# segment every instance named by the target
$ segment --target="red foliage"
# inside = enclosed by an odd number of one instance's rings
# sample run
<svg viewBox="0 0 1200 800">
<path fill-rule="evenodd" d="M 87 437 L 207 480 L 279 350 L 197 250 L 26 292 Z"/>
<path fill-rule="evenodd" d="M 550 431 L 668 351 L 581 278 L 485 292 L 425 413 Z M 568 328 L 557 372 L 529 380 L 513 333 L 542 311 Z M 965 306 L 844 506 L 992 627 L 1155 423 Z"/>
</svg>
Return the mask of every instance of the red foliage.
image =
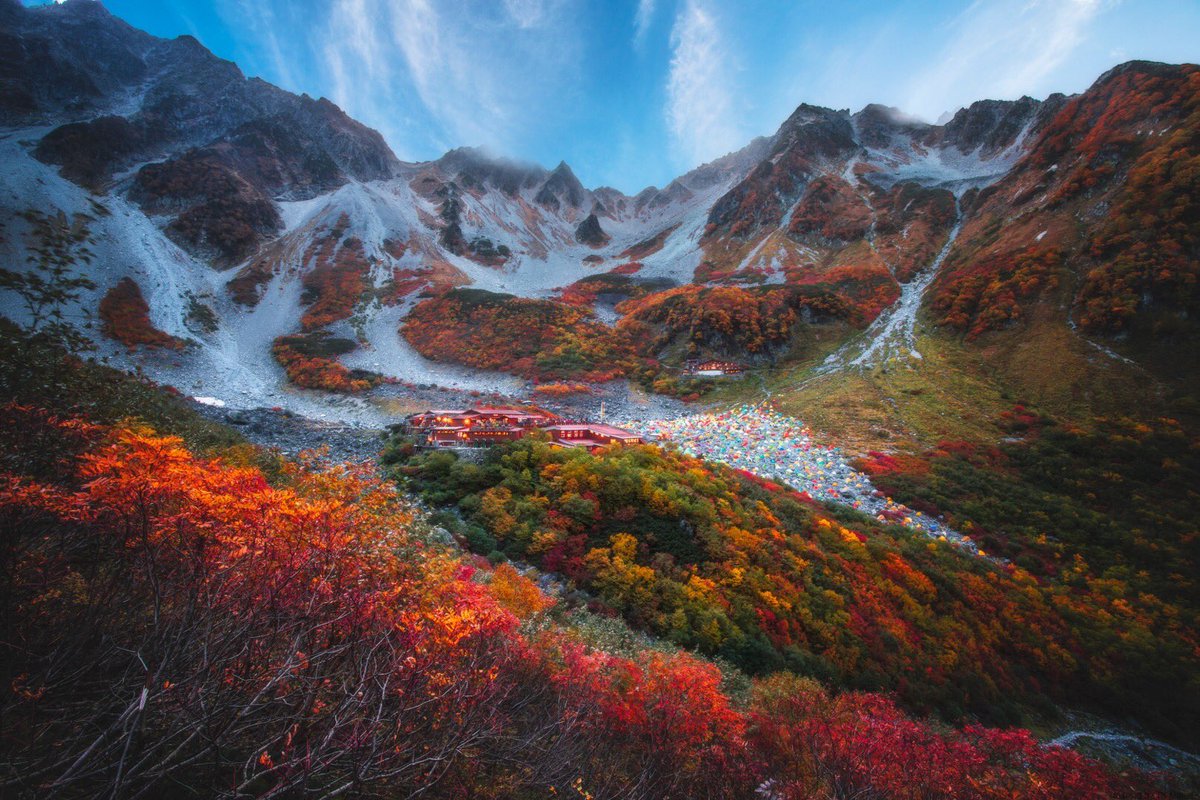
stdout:
<svg viewBox="0 0 1200 800">
<path fill-rule="evenodd" d="M 846 318 L 851 313 L 842 299 L 826 293 L 795 287 L 776 287 L 754 290 L 737 287 L 707 287 L 691 284 L 623 302 L 618 308 L 624 315 L 617 327 L 631 339 L 638 342 L 644 353 L 656 353 L 678 337 L 684 337 L 689 346 L 720 352 L 763 354 L 790 341 L 796 327 L 807 319 L 830 318 Z"/>
<path fill-rule="evenodd" d="M 384 252 L 392 258 L 398 260 L 402 258 L 407 251 L 407 243 L 401 240 L 389 238 L 385 238 L 382 243 Z"/>
<path fill-rule="evenodd" d="M 928 473 L 930 465 L 926 459 L 907 454 L 888 454 L 877 451 L 870 451 L 866 458 L 856 459 L 855 468 L 875 478 L 896 473 L 901 473 L 913 475 L 923 475 Z"/>
<path fill-rule="evenodd" d="M 1194 111 L 1200 79 L 1200 69 L 1190 65 L 1174 66 L 1134 64 L 1109 76 L 1101 84 L 1067 102 L 1043 132 L 1035 148 L 1035 161 L 1043 169 L 1065 161 L 1073 168 L 1058 195 L 1059 201 L 1097 182 L 1091 174 L 1106 160 L 1110 161 L 1138 143 L 1138 129 L 1150 133 L 1147 127 L 1167 116 Z"/>
<path fill-rule="evenodd" d="M 385 300 L 389 304 L 395 304 L 425 286 L 430 278 L 427 270 L 405 269 L 396 268 L 392 272 L 392 282 Z"/>
<path fill-rule="evenodd" d="M 883 264 L 877 261 L 839 265 L 823 272 L 812 272 L 800 269 L 787 270 L 789 283 L 798 286 L 803 286 L 833 294 L 853 309 L 853 316 L 859 320 L 870 321 L 899 298 L 900 292 L 899 285 Z"/>
<path fill-rule="evenodd" d="M 635 263 L 661 250 L 667 238 L 678 229 L 679 223 L 659 232 L 658 233 L 627 248 L 620 254 L 620 258 L 625 258 Z"/>
<path fill-rule="evenodd" d="M 718 200 L 711 210 L 705 238 L 724 232 L 731 238 L 748 238 L 760 229 L 777 227 L 782 221 L 787 207 L 801 194 L 809 178 L 821 172 L 824 162 L 845 157 L 857 147 L 850 125 L 830 112 L 803 105 L 795 114 L 804 117 L 805 135 L 797 138 L 792 128 L 782 140 L 770 159 L 764 160 L 740 183 Z M 788 120 L 783 128 L 790 128 L 794 120 Z"/>
<path fill-rule="evenodd" d="M 1059 285 L 1079 287 L 1076 297 L 1061 297 L 1082 329 L 1104 333 L 1129 332 L 1155 344 L 1186 339 L 1200 308 L 1200 191 L 1200 146 L 1194 132 L 1200 128 L 1200 68 L 1134 63 L 1113 71 L 1082 95 L 1065 102 L 1029 153 L 1002 182 L 978 194 L 966 231 L 931 291 L 930 306 L 939 322 L 973 336 L 1010 326 L 1028 316 L 1028 305 Z M 1028 241 L 1042 226 L 1052 239 L 1032 246 Z"/>
<path fill-rule="evenodd" d="M 255 785 L 286 795 L 312 783 L 314 772 L 326 780 L 437 782 L 420 761 L 431 749 L 468 756 L 459 736 L 484 734 L 491 727 L 459 716 L 466 704 L 494 708 L 503 686 L 495 677 L 516 622 L 451 556 L 429 549 L 409 532 L 413 515 L 392 489 L 375 478 L 370 468 L 343 467 L 326 473 L 286 464 L 277 489 L 259 471 L 194 457 L 175 439 L 141 431 L 115 430 L 108 442 L 81 457 L 70 486 L 41 483 L 7 473 L 0 480 L 0 508 L 12 526 L 4 552 L 21 576 L 5 586 L 6 631 L 23 642 L 20 655 L 6 642 L 3 678 L 22 690 L 5 698 L 4 754 L 30 766 L 27 788 L 36 795 L 43 782 L 89 797 L 102 785 L 145 791 L 164 779 L 215 795 L 217 786 Z M 99 737 L 91 747 L 74 733 L 116 719 L 127 706 L 148 737 Z M 60 680 L 54 656 L 64 644 L 72 665 L 70 675 Z M 32 732 L 52 729 L 54 745 L 46 748 Z"/>
<path fill-rule="evenodd" d="M 1157 92 L 1144 99 L 1141 106 L 1156 102 L 1184 118 L 1169 126 L 1169 136 L 1155 136 L 1130 168 L 1125 187 L 1100 234 L 1093 239 L 1087 254 L 1100 266 L 1087 272 L 1080 294 L 1082 327 L 1093 330 L 1119 330 L 1129 327 L 1140 310 L 1168 310 L 1187 320 L 1200 313 L 1200 177 L 1200 141 L 1195 132 L 1200 129 L 1200 70 L 1194 69 L 1168 90 L 1155 84 Z M 1139 124 L 1152 125 L 1151 121 L 1138 117 Z"/>
<path fill-rule="evenodd" d="M 370 288 L 369 281 L 370 265 L 366 259 L 361 241 L 355 238 L 341 238 L 350 220 L 344 213 L 338 223 L 326 236 L 313 242 L 305 255 L 306 260 L 312 259 L 315 263 L 303 279 L 304 293 L 301 301 L 310 304 L 301 318 L 301 326 L 304 331 L 311 332 L 347 318 L 353 313 L 354 308 Z"/>
<path fill-rule="evenodd" d="M 637 363 L 632 347 L 609 328 L 592 320 L 584 309 L 548 300 L 527 299 L 470 289 L 457 289 L 419 303 L 406 318 L 400 332 L 425 357 L 485 369 L 500 370 L 538 380 L 574 379 L 590 382 L 606 381 L 628 373 Z"/>
<path fill-rule="evenodd" d="M 823 175 L 812 180 L 794 211 L 788 233 L 795 237 L 814 235 L 825 240 L 847 242 L 863 238 L 869 230 L 871 222 L 871 210 L 846 181 L 837 176 Z"/>
<path fill-rule="evenodd" d="M 552 603 L 531 581 L 505 566 L 483 581 L 476 568 L 424 538 L 410 507 L 368 467 L 283 463 L 271 481 L 258 469 L 192 455 L 178 439 L 143 430 L 101 428 L 32 409 L 7 407 L 6 420 L 51 429 L 75 465 L 49 479 L 24 473 L 30 451 L 45 447 L 6 425 L 0 465 L 0 511 L 6 523 L 7 584 L 0 600 L 8 628 L 1 646 L 6 726 L 0 753 L 27 768 L 22 781 L 32 795 L 51 785 L 74 796 L 149 794 L 167 783 L 209 796 L 238 786 L 280 797 L 349 784 L 368 795 L 495 798 L 543 794 L 597 797 L 757 797 L 765 784 L 777 797 L 1028 798 L 1157 797 L 1145 775 L 1118 775 L 1068 750 L 1041 747 L 1025 731 L 945 730 L 906 716 L 884 696 L 853 693 L 832 697 L 815 683 L 782 675 L 753 684 L 747 709 L 732 700 L 719 668 L 688 654 L 629 647 L 627 656 L 592 649 L 547 619 L 529 639 L 517 622 L 542 614 Z M 148 736 L 96 736 L 93 731 L 124 713 Z M 921 577 L 893 553 L 884 569 L 899 583 L 921 582 Z"/>
<path fill-rule="evenodd" d="M 831 697 L 815 683 L 781 676 L 761 683 L 756 689 L 753 738 L 769 764 L 768 772 L 776 777 L 771 786 L 773 795 L 788 800 L 803 800 L 816 796 L 855 797 L 881 797 L 910 800 L 939 797 L 969 798 L 973 800 L 1083 800 L 1093 798 L 1151 798 L 1163 796 L 1148 786 L 1144 776 L 1119 776 L 1096 762 L 1064 748 L 1042 746 L 1025 730 L 1004 731 L 971 725 L 960 731 L 941 731 L 905 716 L 890 700 L 877 695 L 852 693 Z"/>
<path fill-rule="evenodd" d="M 125 277 L 112 287 L 102 299 L 99 305 L 99 315 L 105 335 L 122 343 L 131 350 L 138 346 L 159 347 L 179 350 L 185 346 L 185 342 L 154 327 L 150 320 L 148 306 L 137 283 L 131 277 Z"/>
<path fill-rule="evenodd" d="M 167 229 L 176 239 L 201 250 L 213 251 L 218 258 L 227 263 L 236 263 L 252 253 L 264 236 L 279 229 L 281 221 L 271 199 L 226 164 L 197 152 L 177 159 L 146 165 L 136 175 L 133 195 L 151 210 L 168 211 L 183 210 Z"/>
<path fill-rule="evenodd" d="M 886 196 L 873 198 L 877 214 L 874 247 L 899 282 L 911 281 L 916 273 L 930 265 L 944 244 L 956 218 L 954 197 L 948 190 L 923 188 L 911 182 L 896 185 Z"/>
<path fill-rule="evenodd" d="M 248 263 L 228 282 L 227 289 L 234 300 L 243 305 L 252 307 L 256 305 L 259 299 L 259 289 L 270 281 L 274 274 L 275 266 L 269 258 L 259 258 Z"/>
<path fill-rule="evenodd" d="M 721 690 L 722 675 L 713 665 L 684 654 L 641 653 L 637 658 L 622 658 L 567 642 L 555 648 L 552 681 L 566 704 L 564 718 L 581 727 L 580 735 L 593 742 L 595 760 L 581 789 L 607 797 L 628 788 L 631 777 L 645 797 L 733 797 L 742 795 L 755 784 L 756 771 L 746 737 L 746 720 Z M 616 775 L 626 786 L 611 784 Z"/>
<path fill-rule="evenodd" d="M 558 290 L 558 298 L 561 302 L 578 307 L 593 307 L 603 295 L 614 302 L 621 298 L 626 299 L 645 296 L 652 290 L 645 284 L 629 279 L 630 269 L 621 272 L 619 268 L 609 272 L 586 277 Z M 640 269 L 640 263 L 635 266 Z"/>
<path fill-rule="evenodd" d="M 277 337 L 272 348 L 272 353 L 277 362 L 283 366 L 290 382 L 299 387 L 349 393 L 364 391 L 379 385 L 384 380 L 379 374 L 358 370 L 352 370 L 339 363 L 334 356 L 353 349 L 354 343 L 347 340 L 319 338 L 302 335 Z M 331 342 L 348 342 L 349 348 L 329 352 L 327 345 Z"/>
<path fill-rule="evenodd" d="M 931 296 L 930 305 L 939 323 L 966 332 L 969 338 L 1010 325 L 1023 317 L 1022 301 L 1059 284 L 1063 255 L 1059 249 L 1033 246 L 1016 253 L 1008 253 L 980 258 L 958 258 L 936 279 Z"/>
</svg>

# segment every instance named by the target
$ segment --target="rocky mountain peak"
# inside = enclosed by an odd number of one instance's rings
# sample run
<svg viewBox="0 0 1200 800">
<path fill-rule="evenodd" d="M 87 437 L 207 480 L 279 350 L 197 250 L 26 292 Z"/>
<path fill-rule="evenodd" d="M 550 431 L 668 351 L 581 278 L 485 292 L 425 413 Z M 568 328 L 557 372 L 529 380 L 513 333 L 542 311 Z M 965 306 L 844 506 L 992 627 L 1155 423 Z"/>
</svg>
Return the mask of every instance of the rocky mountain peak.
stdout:
<svg viewBox="0 0 1200 800">
<path fill-rule="evenodd" d="M 992 100 L 978 101 L 965 108 L 959 109 L 947 123 L 937 132 L 936 140 L 945 145 L 952 145 L 965 154 L 978 150 L 985 156 L 997 153 L 1011 146 L 1023 132 L 1027 132 L 1038 117 L 1042 102 L 1026 96 L 1014 101 Z"/>
<path fill-rule="evenodd" d="M 861 142 L 866 146 L 879 148 L 888 146 L 895 135 L 919 136 L 931 127 L 928 123 L 895 107 L 890 107 L 879 104 L 870 104 L 852 116 L 853 123 Z"/>
<path fill-rule="evenodd" d="M 525 189 L 531 189 L 539 185 L 546 177 L 547 171 L 538 165 L 498 156 L 483 148 L 473 147 L 461 147 L 448 152 L 435 162 L 446 174 L 457 177 L 466 189 L 477 189 L 494 188 L 509 196 L 515 196 Z"/>
<path fill-rule="evenodd" d="M 551 172 L 539 190 L 534 199 L 538 204 L 557 212 L 563 206 L 575 209 L 581 208 L 584 204 L 588 194 L 586 190 L 565 161 L 561 161 Z"/>
<path fill-rule="evenodd" d="M 798 148 L 811 156 L 832 155 L 841 151 L 850 151 L 857 147 L 849 113 L 845 110 L 837 111 L 823 107 L 801 104 L 780 127 L 773 140 L 771 154 L 773 158 L 790 149 Z"/>
<path fill-rule="evenodd" d="M 575 237 L 578 242 L 594 247 L 601 247 L 610 241 L 610 237 L 603 230 L 594 210 L 577 227 L 575 231 Z"/>
<path fill-rule="evenodd" d="M 1181 65 L 1173 64 L 1144 60 L 1131 60 L 1115 66 L 1098 77 L 1089 89 L 1089 92 L 1102 88 L 1111 83 L 1118 78 L 1131 74 L 1165 78 L 1171 78 L 1178 75 L 1181 69 Z"/>
</svg>

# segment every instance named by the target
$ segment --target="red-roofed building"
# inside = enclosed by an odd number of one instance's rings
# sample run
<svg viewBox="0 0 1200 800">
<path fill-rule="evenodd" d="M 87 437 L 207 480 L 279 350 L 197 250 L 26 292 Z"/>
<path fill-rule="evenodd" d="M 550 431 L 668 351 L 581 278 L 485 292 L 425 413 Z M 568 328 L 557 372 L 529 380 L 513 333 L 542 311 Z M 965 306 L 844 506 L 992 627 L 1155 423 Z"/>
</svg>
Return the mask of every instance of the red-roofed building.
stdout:
<svg viewBox="0 0 1200 800">
<path fill-rule="evenodd" d="M 434 427 L 455 426 L 461 427 L 468 425 L 469 421 L 479 415 L 472 409 L 432 409 L 421 413 L 411 415 L 407 418 L 407 422 L 410 427 L 416 429 L 429 429 Z"/>
<path fill-rule="evenodd" d="M 558 418 L 546 411 L 508 407 L 491 407 L 482 406 L 471 409 L 482 418 L 490 420 L 503 421 L 515 426 L 528 427 L 538 427 L 555 422 Z"/>
<path fill-rule="evenodd" d="M 693 360 L 686 363 L 686 370 L 689 374 L 701 377 L 717 377 L 743 374 L 745 367 L 738 362 L 714 360 L 698 361 Z"/>
<path fill-rule="evenodd" d="M 575 424 L 560 424 L 550 425 L 543 428 L 552 438 L 552 444 L 563 447 L 585 448 L 590 451 L 611 444 L 637 444 L 643 441 L 640 435 L 627 430 L 601 423 L 577 423 Z"/>
<path fill-rule="evenodd" d="M 469 409 L 431 409 L 408 417 L 407 422 L 410 429 L 424 434 L 428 445 L 439 447 L 456 447 L 485 445 L 500 441 L 510 441 L 521 438 L 529 432 L 553 423 L 558 419 L 552 414 L 538 410 L 509 407 L 478 407 Z"/>
</svg>

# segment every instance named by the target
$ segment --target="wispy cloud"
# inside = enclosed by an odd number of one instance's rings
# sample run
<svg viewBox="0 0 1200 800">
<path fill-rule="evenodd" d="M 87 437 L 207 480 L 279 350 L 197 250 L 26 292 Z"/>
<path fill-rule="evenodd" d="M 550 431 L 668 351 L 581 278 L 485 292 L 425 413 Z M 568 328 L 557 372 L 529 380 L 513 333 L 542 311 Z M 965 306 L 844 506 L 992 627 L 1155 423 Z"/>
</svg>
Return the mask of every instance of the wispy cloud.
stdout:
<svg viewBox="0 0 1200 800">
<path fill-rule="evenodd" d="M 546 21 L 550 5 L 544 0 L 504 0 L 505 7 L 510 17 L 521 29 L 535 28 Z"/>
<path fill-rule="evenodd" d="M 680 166 L 689 167 L 729 152 L 745 144 L 744 137 L 734 106 L 731 80 L 732 62 L 714 11 L 699 0 L 688 0 L 681 9 L 675 21 L 671 36 L 672 56 L 668 77 L 666 119 L 675 149 L 676 160 Z"/>
<path fill-rule="evenodd" d="M 639 0 L 634 19 L 634 45 L 639 48 L 643 46 L 650 27 L 653 22 L 657 5 L 656 0 Z"/>
<path fill-rule="evenodd" d="M 1010 98 L 1022 94 L 1053 90 L 1045 84 L 1085 40 L 1090 27 L 1101 13 L 1116 4 L 1115 0 L 1027 0 L 1021 6 L 1010 0 L 977 0 L 947 25 L 945 45 L 910 82 L 904 108 L 931 118 L 977 98 Z"/>
<path fill-rule="evenodd" d="M 333 0 L 316 49 L 332 82 L 333 99 L 367 124 L 380 128 L 402 154 L 410 140 L 433 141 L 445 148 L 466 144 L 481 144 L 509 150 L 539 119 L 539 113 L 556 97 L 563 97 L 578 66 L 578 33 L 574 28 L 575 18 L 563 0 L 506 0 L 500 3 L 467 0 L 451 3 L 428 0 Z"/>
<path fill-rule="evenodd" d="M 166 0 L 165 5 L 187 12 L 201 28 L 196 35 L 246 70 L 292 90 L 328 96 L 358 120 L 381 131 L 401 159 L 433 158 L 450 147 L 473 144 L 550 164 L 566 158 L 588 183 L 610 182 L 632 191 L 744 145 L 753 135 L 770 134 L 800 101 L 856 110 L 869 101 L 892 104 L 932 120 L 974 100 L 1081 90 L 1112 64 L 1131 57 L 1194 62 L 1200 7 L 1174 0 L 952 0 L 942 3 L 745 3 L 738 0 L 627 0 L 614 15 L 608 2 L 565 0 Z"/>
<path fill-rule="evenodd" d="M 260 71 L 285 88 L 295 90 L 304 84 L 294 66 L 296 61 L 294 52 L 290 52 L 281 36 L 286 27 L 282 18 L 270 4 L 248 0 L 222 0 L 218 7 L 222 17 L 229 25 L 244 29 L 256 46 L 252 61 L 257 62 L 265 59 L 265 63 L 254 63 L 242 64 L 253 72 Z"/>
</svg>

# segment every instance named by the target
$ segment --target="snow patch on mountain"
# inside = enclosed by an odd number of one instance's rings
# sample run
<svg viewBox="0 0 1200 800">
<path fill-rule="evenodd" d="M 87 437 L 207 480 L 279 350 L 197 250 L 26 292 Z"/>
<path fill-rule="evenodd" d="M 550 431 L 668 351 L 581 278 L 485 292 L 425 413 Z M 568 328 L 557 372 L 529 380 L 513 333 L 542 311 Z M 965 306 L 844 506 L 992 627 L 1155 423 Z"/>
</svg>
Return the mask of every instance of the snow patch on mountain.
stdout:
<svg viewBox="0 0 1200 800">
<path fill-rule="evenodd" d="M 1034 126 L 1031 122 L 1026 124 L 1011 144 L 1000 152 L 988 155 L 982 145 L 966 153 L 953 146 L 927 146 L 909 137 L 894 137 L 891 146 L 884 148 L 866 148 L 867 160 L 877 169 L 868 175 L 868 180 L 888 190 L 898 183 L 910 181 L 928 187 L 954 188 L 959 195 L 968 188 L 981 188 L 998 180 L 1006 174 L 1025 152 L 1027 139 Z"/>
</svg>

